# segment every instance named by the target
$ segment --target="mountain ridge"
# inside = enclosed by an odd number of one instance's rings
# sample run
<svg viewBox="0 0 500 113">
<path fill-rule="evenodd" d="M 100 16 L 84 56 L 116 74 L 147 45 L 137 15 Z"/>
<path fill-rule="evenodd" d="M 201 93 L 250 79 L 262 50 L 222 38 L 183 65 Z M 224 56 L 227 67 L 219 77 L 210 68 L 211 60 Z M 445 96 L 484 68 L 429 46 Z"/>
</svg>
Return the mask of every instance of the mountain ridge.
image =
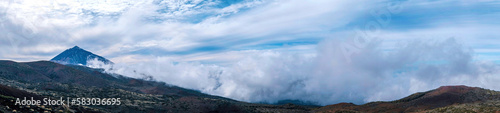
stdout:
<svg viewBox="0 0 500 113">
<path fill-rule="evenodd" d="M 480 102 L 488 102 L 491 100 L 496 100 L 500 101 L 500 92 L 492 90 L 475 87 L 471 87 L 463 85 L 459 85 L 455 86 L 442 86 L 438 88 L 424 92 L 418 92 L 410 95 L 401 99 L 392 101 L 372 102 L 361 105 L 357 105 L 350 103 L 341 103 L 337 104 L 329 105 L 316 109 L 315 112 L 342 112 L 346 111 L 353 112 L 407 112 L 432 111 L 432 110 L 444 107 L 452 107 L 456 105 L 470 104 L 474 104 Z M 498 111 L 500 111 L 500 104 L 496 102 L 492 104 L 497 104 Z M 482 111 L 474 111 L 477 112 L 484 112 Z"/>
</svg>

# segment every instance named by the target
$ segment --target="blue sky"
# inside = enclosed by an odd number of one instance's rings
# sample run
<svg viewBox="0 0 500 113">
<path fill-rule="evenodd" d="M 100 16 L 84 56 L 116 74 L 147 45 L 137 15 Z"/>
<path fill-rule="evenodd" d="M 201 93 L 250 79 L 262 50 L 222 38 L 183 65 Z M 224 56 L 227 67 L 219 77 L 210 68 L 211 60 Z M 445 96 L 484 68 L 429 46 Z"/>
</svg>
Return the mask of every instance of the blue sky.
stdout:
<svg viewBox="0 0 500 113">
<path fill-rule="evenodd" d="M 155 76 L 158 80 L 212 94 L 249 102 L 272 101 L 279 99 L 297 99 L 317 102 L 321 104 L 329 104 L 337 102 L 349 102 L 362 103 L 372 101 L 396 99 L 415 92 L 428 90 L 441 85 L 462 84 L 496 89 L 500 89 L 498 85 L 491 85 L 499 80 L 494 71 L 500 60 L 500 21 L 500 2 L 493 0 L 323 0 L 305 1 L 283 0 L 144 0 L 99 1 L 55 0 L 48 1 L 34 0 L 1 0 L 0 5 L 0 59 L 20 61 L 48 60 L 65 50 L 76 45 L 112 60 L 124 69 L 113 72 L 134 77 L 141 77 L 125 70 L 130 69 L 141 70 Z M 379 33 L 370 35 L 371 42 L 351 56 L 345 57 L 345 53 L 337 51 L 355 43 L 357 33 L 355 29 L 364 29 L 370 25 L 382 25 L 375 29 Z M 376 86 L 370 80 L 385 81 Z M 447 82 L 439 81 L 450 77 L 455 78 Z M 300 98 L 306 95 L 317 95 L 307 98 Z M 406 67 L 417 67 L 406 71 Z M 220 75 L 210 74 L 221 71 Z M 428 74 L 437 75 L 430 78 Z M 383 91 L 397 93 L 387 94 Z M 353 62 L 345 62 L 347 58 Z M 383 24 L 378 19 L 384 19 Z"/>
<path fill-rule="evenodd" d="M 387 4 L 401 3 L 402 12 L 391 15 L 389 24 L 380 29 L 383 33 L 380 38 L 388 42 L 420 37 L 431 37 L 436 40 L 455 37 L 477 50 L 480 57 L 490 60 L 498 60 L 489 57 L 499 55 L 500 48 L 489 43 L 498 40 L 498 34 L 494 32 L 497 28 L 500 9 L 497 1 L 453 1 L 449 0 L 427 1 L 354 1 L 350 2 L 342 1 L 286 1 L 236 0 L 232 1 L 200 0 L 157 1 L 136 2 L 128 1 L 111 2 L 95 1 L 82 2 L 64 1 L 52 1 L 39 4 L 16 1 L 4 1 L 2 5 L 2 28 L 5 32 L 2 45 L 9 50 L 2 53 L 2 58 L 23 61 L 49 59 L 65 49 L 77 45 L 112 59 L 116 62 L 136 62 L 130 59 L 121 59 L 125 56 L 160 56 L 183 57 L 187 55 L 203 57 L 208 54 L 232 51 L 251 50 L 269 50 L 305 46 L 310 47 L 309 51 L 315 51 L 314 46 L 323 40 L 333 38 L 347 38 L 351 35 L 354 28 L 362 26 L 377 19 L 371 12 L 387 10 Z M 408 33 L 421 35 L 394 38 L 386 35 L 397 35 Z M 9 32 L 16 29 L 21 32 Z M 347 4 L 352 6 L 342 6 Z M 285 51 L 297 52 L 292 50 Z"/>
</svg>

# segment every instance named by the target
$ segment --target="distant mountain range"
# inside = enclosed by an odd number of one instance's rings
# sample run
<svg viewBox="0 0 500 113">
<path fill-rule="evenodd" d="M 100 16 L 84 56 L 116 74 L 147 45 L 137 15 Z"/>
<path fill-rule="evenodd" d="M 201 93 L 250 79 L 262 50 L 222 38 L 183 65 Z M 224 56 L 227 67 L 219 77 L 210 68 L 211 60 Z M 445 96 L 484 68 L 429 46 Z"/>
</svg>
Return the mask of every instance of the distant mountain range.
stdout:
<svg viewBox="0 0 500 113">
<path fill-rule="evenodd" d="M 361 105 L 357 105 L 350 103 L 342 103 L 325 106 L 308 106 L 292 104 L 299 100 L 281 101 L 280 105 L 274 105 L 242 102 L 222 97 L 205 94 L 195 90 L 187 89 L 161 82 L 131 78 L 120 75 L 111 75 L 103 72 L 103 69 L 90 68 L 82 65 L 86 65 L 87 60 L 96 58 L 100 61 L 107 63 L 112 63 L 111 61 L 75 46 L 58 55 L 50 61 L 23 62 L 19 62 L 0 60 L 0 112 L 74 112 L 175 112 L 199 113 L 220 112 L 236 113 L 243 112 L 253 113 L 258 112 L 282 112 L 289 113 L 328 112 L 453 112 L 487 112 L 500 113 L 500 92 L 476 87 L 460 86 L 444 86 L 430 91 L 417 93 L 411 95 L 402 99 L 388 102 L 373 102 Z M 24 97 L 33 97 L 37 99 L 49 97 L 54 98 L 64 97 L 77 98 L 89 97 L 90 98 L 122 98 L 123 104 L 115 106 L 26 106 L 14 105 L 15 98 L 22 98 Z"/>
<path fill-rule="evenodd" d="M 51 61 L 56 62 L 62 64 L 82 65 L 87 65 L 87 61 L 90 60 L 96 59 L 106 64 L 112 64 L 114 63 L 105 58 L 98 55 L 92 53 L 81 48 L 77 46 L 75 46 L 71 48 L 64 51 L 55 57 L 50 60 Z"/>
</svg>

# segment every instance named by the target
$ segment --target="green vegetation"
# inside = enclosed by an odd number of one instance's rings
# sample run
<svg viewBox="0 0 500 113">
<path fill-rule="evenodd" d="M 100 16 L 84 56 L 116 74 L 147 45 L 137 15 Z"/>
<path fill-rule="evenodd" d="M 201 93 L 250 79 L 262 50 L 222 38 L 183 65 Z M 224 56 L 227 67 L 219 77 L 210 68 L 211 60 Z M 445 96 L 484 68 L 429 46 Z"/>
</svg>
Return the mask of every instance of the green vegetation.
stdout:
<svg viewBox="0 0 500 113">
<path fill-rule="evenodd" d="M 0 98 L 5 99 L 16 99 L 14 97 L 2 95 L 0 93 Z"/>
</svg>

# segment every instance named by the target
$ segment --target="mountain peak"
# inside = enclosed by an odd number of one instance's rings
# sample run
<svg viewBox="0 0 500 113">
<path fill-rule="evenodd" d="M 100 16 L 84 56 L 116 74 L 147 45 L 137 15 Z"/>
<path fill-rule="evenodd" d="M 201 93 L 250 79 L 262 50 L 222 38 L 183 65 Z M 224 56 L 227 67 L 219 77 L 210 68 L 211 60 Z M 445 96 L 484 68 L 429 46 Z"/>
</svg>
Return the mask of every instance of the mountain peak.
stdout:
<svg viewBox="0 0 500 113">
<path fill-rule="evenodd" d="M 77 46 L 72 47 L 64 51 L 55 57 L 51 59 L 51 61 L 63 64 L 82 65 L 87 65 L 87 61 L 89 60 L 96 59 L 106 64 L 110 64 L 114 63 L 105 58 L 83 49 Z"/>
<path fill-rule="evenodd" d="M 69 49 L 82 49 L 80 47 L 76 46 L 73 47 Z"/>
</svg>

